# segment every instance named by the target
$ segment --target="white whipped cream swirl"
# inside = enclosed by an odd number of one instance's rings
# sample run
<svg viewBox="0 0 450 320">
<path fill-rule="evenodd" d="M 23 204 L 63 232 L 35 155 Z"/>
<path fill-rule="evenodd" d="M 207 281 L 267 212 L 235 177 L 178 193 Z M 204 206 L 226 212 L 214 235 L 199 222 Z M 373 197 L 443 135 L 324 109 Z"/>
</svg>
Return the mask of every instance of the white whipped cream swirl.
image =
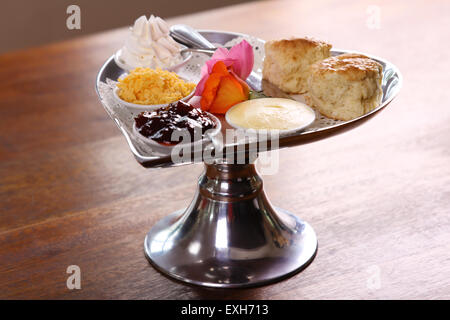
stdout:
<svg viewBox="0 0 450 320">
<path fill-rule="evenodd" d="M 182 57 L 180 53 L 181 49 L 180 45 L 172 39 L 169 33 L 169 28 L 166 22 L 159 17 L 152 16 L 147 20 L 145 15 L 137 19 L 132 27 L 123 47 L 116 55 L 116 60 L 121 66 L 130 70 L 139 67 L 143 67 L 169 69 L 182 62 Z"/>
</svg>

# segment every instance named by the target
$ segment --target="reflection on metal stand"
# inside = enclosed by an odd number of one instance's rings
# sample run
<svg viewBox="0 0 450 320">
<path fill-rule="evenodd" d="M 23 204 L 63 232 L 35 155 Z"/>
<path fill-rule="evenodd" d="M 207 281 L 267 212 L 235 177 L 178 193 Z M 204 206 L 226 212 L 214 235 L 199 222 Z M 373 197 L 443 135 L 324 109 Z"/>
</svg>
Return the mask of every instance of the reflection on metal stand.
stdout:
<svg viewBox="0 0 450 320">
<path fill-rule="evenodd" d="M 272 207 L 263 190 L 263 181 L 256 171 L 254 163 L 238 164 L 215 163 L 205 165 L 205 172 L 200 176 L 196 193 L 193 200 L 187 209 L 175 212 L 161 220 L 150 230 L 145 239 L 145 253 L 150 262 L 159 270 L 165 274 L 185 282 L 210 287 L 231 288 L 262 285 L 279 280 L 303 269 L 313 260 L 317 250 L 317 239 L 314 231 L 310 225 L 284 210 Z"/>
</svg>

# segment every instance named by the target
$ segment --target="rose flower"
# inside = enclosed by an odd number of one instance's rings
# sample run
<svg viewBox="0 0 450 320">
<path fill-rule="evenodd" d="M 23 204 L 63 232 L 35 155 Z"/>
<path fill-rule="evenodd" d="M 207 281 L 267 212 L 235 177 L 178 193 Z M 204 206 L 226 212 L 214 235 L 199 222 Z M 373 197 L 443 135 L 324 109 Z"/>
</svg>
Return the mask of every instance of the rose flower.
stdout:
<svg viewBox="0 0 450 320">
<path fill-rule="evenodd" d="M 253 69 L 254 59 L 253 49 L 247 41 L 243 40 L 238 44 L 232 47 L 229 51 L 224 48 L 218 48 L 215 52 L 211 59 L 206 62 L 202 69 L 202 78 L 198 84 L 194 95 L 200 97 L 200 103 L 201 109 L 212 113 L 221 114 L 225 114 L 227 110 L 237 103 L 248 100 L 249 92 L 249 88 L 245 81 Z"/>
</svg>

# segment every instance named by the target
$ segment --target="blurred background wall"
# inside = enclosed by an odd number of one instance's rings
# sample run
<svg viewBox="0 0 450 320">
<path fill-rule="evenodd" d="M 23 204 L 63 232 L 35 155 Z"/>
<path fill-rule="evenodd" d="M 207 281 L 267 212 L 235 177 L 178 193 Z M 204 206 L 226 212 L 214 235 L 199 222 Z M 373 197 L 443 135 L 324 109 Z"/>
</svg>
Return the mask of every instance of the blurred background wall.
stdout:
<svg viewBox="0 0 450 320">
<path fill-rule="evenodd" d="M 234 4 L 253 0 L 127 0 L 1 0 L 0 13 L 0 53 L 13 50 L 34 46 L 110 29 L 131 25 L 137 17 L 144 14 L 148 15 L 153 14 L 165 18 Z M 73 4 L 78 5 L 81 10 L 81 30 L 67 30 L 66 21 L 69 16 L 66 12 L 68 6 Z"/>
</svg>

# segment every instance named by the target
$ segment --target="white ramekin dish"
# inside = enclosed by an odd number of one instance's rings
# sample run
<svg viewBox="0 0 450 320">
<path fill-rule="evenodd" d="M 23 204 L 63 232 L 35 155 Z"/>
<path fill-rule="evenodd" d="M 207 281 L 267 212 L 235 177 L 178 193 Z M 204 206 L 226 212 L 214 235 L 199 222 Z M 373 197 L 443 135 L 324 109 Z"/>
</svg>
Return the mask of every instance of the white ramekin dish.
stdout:
<svg viewBox="0 0 450 320">
<path fill-rule="evenodd" d="M 121 105 L 127 108 L 131 111 L 140 112 L 147 111 L 151 111 L 164 107 L 168 106 L 170 103 L 169 103 L 163 104 L 150 105 L 136 104 L 125 101 L 119 97 L 118 92 L 119 88 L 116 86 L 113 90 L 113 95 L 117 102 Z M 187 96 L 179 100 L 178 100 L 171 102 L 172 103 L 177 103 L 175 102 L 181 101 L 188 102 L 193 96 L 195 92 L 195 87 L 192 92 Z M 181 78 L 182 80 L 186 81 L 188 81 L 182 78 Z"/>
</svg>

